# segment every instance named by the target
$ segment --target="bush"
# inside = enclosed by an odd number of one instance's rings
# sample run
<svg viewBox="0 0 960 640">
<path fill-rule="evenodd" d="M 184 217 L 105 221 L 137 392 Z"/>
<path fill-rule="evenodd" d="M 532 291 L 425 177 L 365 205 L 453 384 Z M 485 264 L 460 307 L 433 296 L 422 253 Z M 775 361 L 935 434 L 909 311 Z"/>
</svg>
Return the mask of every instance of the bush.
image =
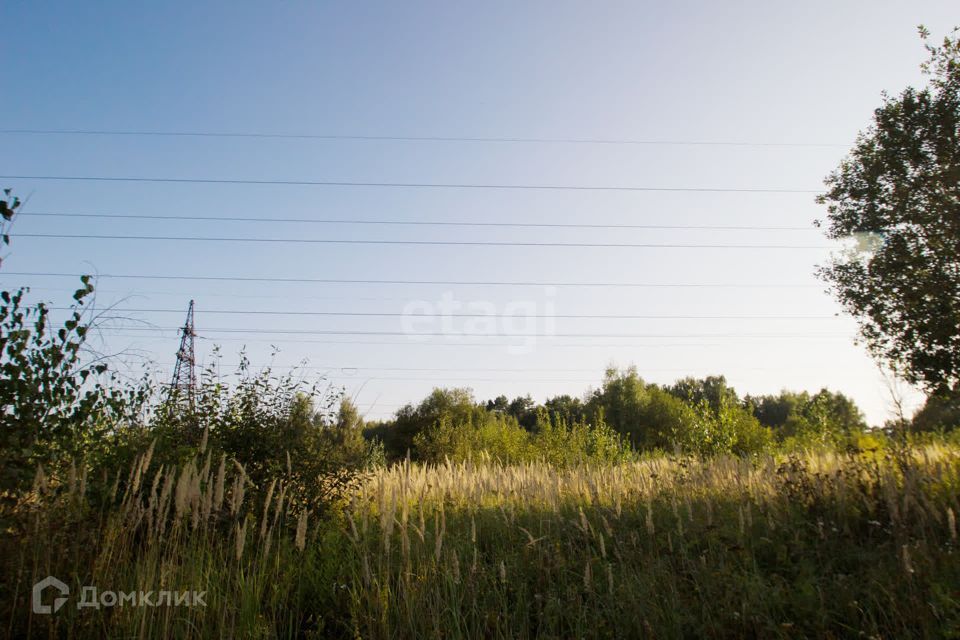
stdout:
<svg viewBox="0 0 960 640">
<path fill-rule="evenodd" d="M 64 465 L 83 460 L 93 463 L 110 455 L 110 434 L 137 417 L 149 394 L 146 384 L 125 385 L 109 373 L 106 364 L 91 357 L 91 362 L 85 362 L 82 348 L 90 327 L 85 322 L 88 313 L 84 305 L 94 289 L 86 275 L 73 297 L 74 303 L 62 327 L 55 328 L 50 318 L 50 308 L 42 302 L 28 307 L 24 298 L 29 289 L 0 293 L 0 430 L 0 492 L 16 493 L 28 487 L 41 464 L 50 473 L 64 470 Z"/>
<path fill-rule="evenodd" d="M 569 425 L 564 420 L 554 420 L 546 410 L 539 410 L 532 430 L 523 426 L 513 414 L 496 410 L 487 410 L 486 406 L 473 403 L 472 396 L 459 390 L 454 391 L 436 390 L 419 408 L 406 416 L 411 420 L 414 415 L 424 420 L 434 412 L 435 421 L 424 428 L 413 438 L 413 449 L 417 459 L 427 462 L 437 462 L 485 457 L 506 463 L 544 460 L 560 466 L 587 462 L 606 463 L 626 460 L 632 455 L 626 442 L 616 433 L 601 421 L 593 425 L 580 422 Z M 439 398 L 458 398 L 455 404 L 437 402 Z M 436 411 L 442 404 L 447 410 Z"/>
<path fill-rule="evenodd" d="M 158 439 L 157 456 L 163 462 L 177 464 L 201 451 L 210 451 L 215 456 L 223 455 L 239 464 L 256 487 L 265 487 L 273 478 L 283 478 L 296 499 L 313 511 L 320 511 L 340 498 L 359 478 L 358 472 L 370 468 L 383 460 L 381 447 L 362 438 L 359 419 L 353 406 L 338 393 L 320 390 L 319 383 L 306 384 L 295 370 L 277 377 L 269 368 L 254 372 L 242 353 L 234 384 L 215 374 L 216 366 L 212 364 L 203 372 L 193 406 L 174 394 L 168 396 L 155 414 L 155 419 L 143 433 L 145 437 Z"/>
</svg>

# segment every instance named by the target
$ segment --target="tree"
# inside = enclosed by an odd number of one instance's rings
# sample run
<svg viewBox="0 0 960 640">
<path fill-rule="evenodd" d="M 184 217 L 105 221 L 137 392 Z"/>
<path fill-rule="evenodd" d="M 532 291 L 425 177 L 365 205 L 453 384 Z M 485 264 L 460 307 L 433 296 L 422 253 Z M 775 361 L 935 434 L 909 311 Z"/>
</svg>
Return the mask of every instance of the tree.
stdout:
<svg viewBox="0 0 960 640">
<path fill-rule="evenodd" d="M 105 436 L 137 414 L 149 390 L 143 386 L 122 386 L 118 378 L 108 373 L 104 362 L 85 362 L 82 351 L 90 326 L 86 321 L 85 303 L 94 290 L 88 275 L 81 279 L 83 286 L 75 292 L 68 317 L 58 329 L 51 320 L 49 307 L 45 304 L 25 305 L 25 289 L 0 292 L 0 495 L 23 488 L 31 481 L 40 464 L 49 472 L 57 465 L 67 465 L 107 454 Z"/>
<path fill-rule="evenodd" d="M 499 395 L 495 399 L 486 401 L 486 409 L 489 411 L 503 413 L 508 413 L 510 402 L 506 395 Z"/>
<path fill-rule="evenodd" d="M 914 431 L 935 431 L 940 430 L 949 431 L 960 427 L 960 393 L 947 393 L 935 394 L 928 397 L 924 405 L 913 417 L 911 426 Z"/>
<path fill-rule="evenodd" d="M 697 416 L 693 409 L 681 400 L 654 384 L 648 384 L 638 376 L 636 369 L 632 367 L 622 371 L 612 368 L 607 370 L 602 389 L 594 392 L 585 410 L 592 423 L 604 422 L 617 432 L 627 437 L 631 445 L 641 450 L 684 448 L 694 439 L 691 434 L 697 426 Z"/>
<path fill-rule="evenodd" d="M 812 396 L 806 392 L 783 391 L 777 395 L 769 395 L 745 398 L 745 403 L 761 424 L 772 429 L 780 439 L 795 438 L 810 442 L 835 442 L 866 430 L 867 426 L 862 413 L 853 401 L 842 393 L 834 392 L 824 388 Z"/>
<path fill-rule="evenodd" d="M 739 404 L 740 400 L 735 390 L 728 385 L 725 376 L 711 376 L 701 379 L 689 377 L 677 381 L 666 389 L 671 394 L 692 405 L 696 405 L 705 401 L 714 412 L 718 412 L 725 402 L 732 405 Z"/>
<path fill-rule="evenodd" d="M 530 395 L 525 396 L 519 396 L 510 402 L 508 409 L 509 414 L 515 418 L 521 426 L 528 430 L 532 430 L 536 426 L 537 416 L 537 405 Z"/>
<path fill-rule="evenodd" d="M 396 457 L 402 457 L 409 451 L 415 453 L 414 439 L 420 433 L 446 420 L 451 424 L 473 424 L 474 415 L 478 410 L 471 391 L 464 388 L 442 389 L 436 388 L 416 408 L 408 404 L 398 411 L 393 425 L 378 432 L 388 453 Z"/>
<path fill-rule="evenodd" d="M 565 394 L 548 399 L 543 405 L 550 419 L 556 422 L 564 422 L 571 424 L 585 421 L 585 407 L 582 401 L 569 395 Z"/>
<path fill-rule="evenodd" d="M 926 45 L 931 57 L 922 70 L 931 77 L 928 88 L 908 88 L 895 98 L 885 94 L 883 104 L 875 111 L 873 125 L 859 136 L 853 151 L 826 180 L 827 192 L 817 198 L 820 204 L 827 204 L 827 236 L 832 239 L 855 238 L 859 243 L 818 270 L 847 311 L 858 319 L 860 333 L 870 352 L 912 383 L 922 385 L 929 393 L 954 388 L 960 383 L 960 40 L 957 29 L 938 46 Z M 926 43 L 930 34 L 921 26 L 921 36 Z"/>
</svg>

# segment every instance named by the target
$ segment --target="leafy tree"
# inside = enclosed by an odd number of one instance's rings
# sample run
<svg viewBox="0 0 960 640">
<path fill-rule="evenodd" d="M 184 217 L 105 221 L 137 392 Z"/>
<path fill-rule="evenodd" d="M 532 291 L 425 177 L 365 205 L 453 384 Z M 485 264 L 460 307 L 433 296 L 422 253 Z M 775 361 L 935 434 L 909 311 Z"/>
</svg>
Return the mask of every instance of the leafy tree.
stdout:
<svg viewBox="0 0 960 640">
<path fill-rule="evenodd" d="M 517 397 L 511 401 L 505 395 L 501 395 L 496 398 L 485 403 L 486 410 L 511 415 L 523 426 L 528 429 L 532 429 L 536 425 L 537 415 L 537 405 L 530 395 L 522 396 Z"/>
<path fill-rule="evenodd" d="M 365 423 L 356 406 L 349 398 L 343 397 L 340 401 L 340 405 L 335 419 L 329 427 L 329 438 L 334 446 L 336 454 L 344 463 L 351 464 L 356 461 L 362 460 L 369 464 L 379 463 L 383 456 L 382 447 L 378 445 L 372 446 L 364 437 Z M 324 412 L 314 412 L 314 426 L 321 428 L 327 427 Z"/>
<path fill-rule="evenodd" d="M 499 395 L 495 399 L 486 401 L 486 409 L 489 411 L 503 413 L 508 413 L 510 402 L 506 395 Z"/>
<path fill-rule="evenodd" d="M 957 429 L 960 425 L 960 393 L 954 392 L 945 392 L 929 396 L 924 405 L 913 417 L 910 428 L 915 431 L 947 431 Z"/>
<path fill-rule="evenodd" d="M 719 411 L 724 404 L 733 405 L 739 404 L 739 398 L 735 390 L 727 384 L 726 377 L 722 376 L 711 376 L 701 379 L 689 377 L 679 380 L 672 385 L 666 388 L 668 392 L 692 405 L 697 405 L 704 402 L 715 412 Z"/>
<path fill-rule="evenodd" d="M 414 439 L 415 448 L 419 459 L 431 462 L 440 462 L 447 458 L 459 461 L 484 454 L 504 462 L 516 462 L 533 458 L 529 432 L 521 427 L 513 416 L 489 412 L 481 408 L 468 420 L 448 414 L 443 416 L 435 423 L 417 434 Z"/>
<path fill-rule="evenodd" d="M 415 455 L 414 438 L 420 433 L 446 419 L 452 424 L 472 423 L 474 414 L 478 410 L 471 391 L 465 388 L 445 389 L 436 388 L 416 407 L 408 404 L 399 410 L 392 425 L 382 428 L 376 433 L 381 439 L 388 453 L 395 457 L 402 457 L 409 451 Z"/>
<path fill-rule="evenodd" d="M 496 411 L 489 411 L 484 407 L 477 407 L 468 420 L 446 413 L 435 423 L 417 434 L 414 439 L 417 456 L 423 461 L 440 462 L 446 459 L 461 460 L 486 456 L 504 462 L 519 462 L 541 460 L 557 466 L 575 465 L 588 462 L 605 463 L 621 462 L 631 459 L 633 454 L 622 437 L 601 421 L 590 425 L 583 423 L 568 424 L 562 421 L 553 421 L 545 410 L 538 412 L 537 428 L 532 431 L 522 426 L 512 414 Z"/>
<path fill-rule="evenodd" d="M 822 389 L 812 396 L 807 392 L 782 391 L 780 394 L 746 398 L 745 403 L 762 425 L 772 428 L 780 439 L 794 438 L 806 443 L 838 443 L 851 436 L 865 431 L 867 427 L 863 414 L 853 401 L 842 393 Z"/>
<path fill-rule="evenodd" d="M 819 276 L 828 282 L 845 309 L 858 319 L 860 334 L 873 355 L 889 364 L 909 381 L 939 393 L 960 384 L 960 41 L 956 30 L 939 46 L 925 45 L 931 56 L 922 68 L 930 77 L 929 86 L 922 89 L 908 88 L 894 98 L 885 94 L 882 106 L 875 111 L 873 125 L 860 135 L 852 152 L 826 180 L 828 191 L 817 199 L 827 206 L 827 236 L 832 239 L 857 238 L 859 247 L 849 250 L 819 269 Z M 921 36 L 926 42 L 930 35 L 921 26 Z"/>
<path fill-rule="evenodd" d="M 569 424 L 584 422 L 586 418 L 585 405 L 579 398 L 575 398 L 565 394 L 548 399 L 544 404 L 544 408 L 552 421 L 557 422 L 565 422 Z"/>
<path fill-rule="evenodd" d="M 638 375 L 636 369 L 632 367 L 622 372 L 615 369 L 607 370 L 602 389 L 596 391 L 587 405 L 587 414 L 594 423 L 603 421 L 628 438 L 632 446 L 642 450 L 661 449 L 671 449 L 688 440 L 688 434 L 698 421 L 694 410 L 678 398 L 656 386 L 645 383 Z"/>
<path fill-rule="evenodd" d="M 530 430 L 536 426 L 537 418 L 537 405 L 530 395 L 516 397 L 509 405 L 508 411 L 518 422 L 524 428 Z"/>
<path fill-rule="evenodd" d="M 124 385 L 107 371 L 107 365 L 101 362 L 84 362 L 82 348 L 89 330 L 84 303 L 93 291 L 89 276 L 83 276 L 81 288 L 73 294 L 74 305 L 60 329 L 51 322 L 49 307 L 43 303 L 27 306 L 24 299 L 27 289 L 0 292 L 0 440 L 0 491 L 15 491 L 31 481 L 39 465 L 44 465 L 48 474 L 58 464 L 69 464 L 107 454 L 108 445 L 105 437 L 122 424 L 134 419 L 146 398 L 148 387 L 139 385 Z"/>
<path fill-rule="evenodd" d="M 826 389 L 821 389 L 818 393 L 812 396 L 809 402 L 803 410 L 803 414 L 806 419 L 815 429 L 817 433 L 833 434 L 847 436 L 865 430 L 867 426 L 862 413 L 853 401 L 841 393 L 832 392 Z"/>
<path fill-rule="evenodd" d="M 683 400 L 686 405 L 693 408 L 696 418 L 692 425 L 676 434 L 678 446 L 684 450 L 706 455 L 721 453 L 733 453 L 741 455 L 758 453 L 768 448 L 774 439 L 770 429 L 760 424 L 756 417 L 741 403 L 735 390 L 729 386 L 723 376 L 710 376 L 703 379 L 686 378 L 669 387 L 669 394 Z"/>
<path fill-rule="evenodd" d="M 761 424 L 781 433 L 784 427 L 792 417 L 800 414 L 803 408 L 810 400 L 809 392 L 791 392 L 785 390 L 776 395 L 748 396 L 744 400 Z"/>
</svg>

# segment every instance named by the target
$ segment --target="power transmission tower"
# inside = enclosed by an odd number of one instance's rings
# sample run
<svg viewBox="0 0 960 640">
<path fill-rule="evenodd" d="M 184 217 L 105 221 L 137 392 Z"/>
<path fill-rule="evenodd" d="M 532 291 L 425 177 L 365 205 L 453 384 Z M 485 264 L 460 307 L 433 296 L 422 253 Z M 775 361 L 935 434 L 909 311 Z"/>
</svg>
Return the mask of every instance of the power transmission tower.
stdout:
<svg viewBox="0 0 960 640">
<path fill-rule="evenodd" d="M 185 399 L 189 408 L 193 410 L 195 396 L 196 384 L 194 340 L 196 335 L 194 328 L 194 300 L 190 300 L 185 323 L 181 330 L 181 342 L 176 358 L 176 363 L 171 386 L 171 394 L 176 396 L 181 401 Z"/>
</svg>

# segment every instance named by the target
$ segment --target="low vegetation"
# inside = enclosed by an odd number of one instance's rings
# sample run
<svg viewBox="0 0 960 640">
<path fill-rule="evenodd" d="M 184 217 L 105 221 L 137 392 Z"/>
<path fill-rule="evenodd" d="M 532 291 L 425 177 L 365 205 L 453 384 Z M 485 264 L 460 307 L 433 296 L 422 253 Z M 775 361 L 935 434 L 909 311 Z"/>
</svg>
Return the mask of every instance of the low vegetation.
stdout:
<svg viewBox="0 0 960 640">
<path fill-rule="evenodd" d="M 243 466 L 208 451 L 176 468 L 160 464 L 151 450 L 136 459 L 128 473 L 100 485 L 91 471 L 77 468 L 62 480 L 40 475 L 18 505 L 4 537 L 4 628 L 9 636 L 184 638 L 221 637 L 509 638 L 538 637 L 949 637 L 960 633 L 957 513 L 960 508 L 960 449 L 940 443 L 880 453 L 822 453 L 784 456 L 688 458 L 659 456 L 620 464 L 558 467 L 542 461 L 508 465 L 488 460 L 381 466 L 323 514 L 314 513 L 295 497 L 293 475 L 281 473 L 264 487 L 253 485 Z M 56 615 L 30 615 L 30 585 L 51 574 L 67 581 L 74 598 Z M 102 601 L 105 590 L 119 594 L 172 592 L 167 606 L 76 606 L 86 585 L 98 586 L 98 600 L 86 593 L 86 604 Z M 205 606 L 168 606 L 180 592 L 201 591 Z"/>
<path fill-rule="evenodd" d="M 153 389 L 148 380 L 124 381 L 85 353 L 91 284 L 84 281 L 64 326 L 55 328 L 45 305 L 27 305 L 24 291 L 4 295 L 0 310 L 4 444 L 0 494 L 0 621 L 8 637 L 363 637 L 367 638 L 548 637 L 937 636 L 960 634 L 956 515 L 960 508 L 960 451 L 952 432 L 868 429 L 854 403 L 833 391 L 741 398 L 720 376 L 663 386 L 645 383 L 633 369 L 608 371 L 600 388 L 579 398 L 475 400 L 467 389 L 438 389 L 417 406 L 403 407 L 392 422 L 366 425 L 351 403 L 329 387 L 250 368 L 245 358 L 233 379 L 206 370 L 195 393 Z M 34 612 L 32 586 L 49 575 L 68 585 L 68 603 L 55 613 Z M 951 414 L 933 403 L 918 416 L 940 426 Z"/>
</svg>

